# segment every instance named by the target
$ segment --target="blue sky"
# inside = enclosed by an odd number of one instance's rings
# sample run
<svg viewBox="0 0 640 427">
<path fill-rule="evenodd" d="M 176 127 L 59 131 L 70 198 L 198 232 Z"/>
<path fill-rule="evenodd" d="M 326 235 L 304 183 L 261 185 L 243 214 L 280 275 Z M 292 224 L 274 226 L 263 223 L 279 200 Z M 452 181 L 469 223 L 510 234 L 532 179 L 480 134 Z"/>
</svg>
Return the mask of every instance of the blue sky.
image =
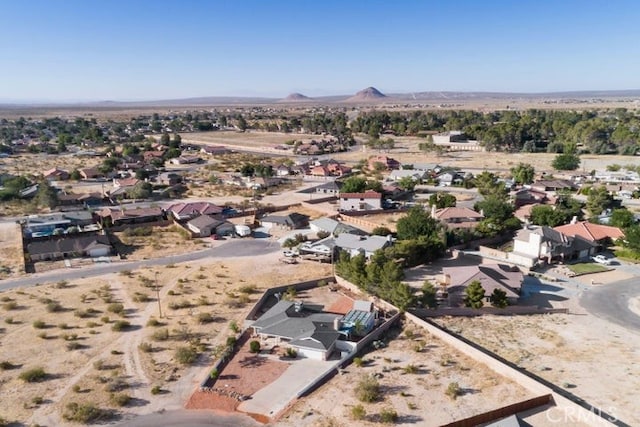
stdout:
<svg viewBox="0 0 640 427">
<path fill-rule="evenodd" d="M 73 0 L 4 0 L 0 2 L 0 100 L 137 100 L 229 95 L 283 97 L 295 91 L 311 96 L 352 93 L 371 85 L 384 92 L 451 91 L 544 92 L 548 91 L 640 89 L 640 1 L 544 0 L 478 1 L 329 0 L 263 1 L 221 0 L 217 1 Z"/>
</svg>

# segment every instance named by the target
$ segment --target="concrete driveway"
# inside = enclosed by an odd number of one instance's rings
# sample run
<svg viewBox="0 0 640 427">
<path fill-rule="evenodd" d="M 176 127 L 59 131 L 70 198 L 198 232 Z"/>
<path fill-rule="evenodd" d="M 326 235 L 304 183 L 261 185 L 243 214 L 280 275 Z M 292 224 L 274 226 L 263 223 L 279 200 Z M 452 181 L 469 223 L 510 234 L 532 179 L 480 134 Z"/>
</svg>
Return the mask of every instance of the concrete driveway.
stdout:
<svg viewBox="0 0 640 427">
<path fill-rule="evenodd" d="M 326 361 L 321 361 L 305 358 L 295 360 L 285 372 L 280 377 L 270 384 L 252 395 L 251 399 L 243 402 L 238 406 L 238 411 L 249 413 L 260 414 L 271 417 L 277 414 L 285 408 L 296 396 L 301 391 L 316 378 L 331 368 L 338 366 L 338 360 Z"/>
</svg>

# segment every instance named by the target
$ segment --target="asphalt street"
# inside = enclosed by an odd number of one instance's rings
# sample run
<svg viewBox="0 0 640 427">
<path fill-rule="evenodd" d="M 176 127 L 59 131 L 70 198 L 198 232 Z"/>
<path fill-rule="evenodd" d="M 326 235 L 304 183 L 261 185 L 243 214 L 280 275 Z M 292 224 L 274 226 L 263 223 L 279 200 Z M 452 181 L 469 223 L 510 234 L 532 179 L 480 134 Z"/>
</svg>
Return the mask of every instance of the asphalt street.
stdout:
<svg viewBox="0 0 640 427">
<path fill-rule="evenodd" d="M 159 266 L 199 260 L 209 258 L 232 258 L 253 257 L 279 251 L 280 247 L 277 243 L 268 239 L 231 239 L 216 247 L 194 252 L 177 255 L 138 261 L 120 261 L 112 263 L 101 263 L 86 267 L 62 269 L 43 273 L 38 273 L 15 279 L 8 279 L 0 281 L 0 292 L 15 288 L 33 286 L 40 283 L 53 282 L 98 276 L 128 270 L 134 270 L 143 267 Z"/>
<path fill-rule="evenodd" d="M 588 291 L 582 293 L 580 300 L 580 305 L 592 314 L 609 321 L 633 330 L 640 331 L 640 317 L 629 309 L 629 299 L 640 296 L 640 278 L 629 279 L 595 287 L 591 287 Z"/>
</svg>

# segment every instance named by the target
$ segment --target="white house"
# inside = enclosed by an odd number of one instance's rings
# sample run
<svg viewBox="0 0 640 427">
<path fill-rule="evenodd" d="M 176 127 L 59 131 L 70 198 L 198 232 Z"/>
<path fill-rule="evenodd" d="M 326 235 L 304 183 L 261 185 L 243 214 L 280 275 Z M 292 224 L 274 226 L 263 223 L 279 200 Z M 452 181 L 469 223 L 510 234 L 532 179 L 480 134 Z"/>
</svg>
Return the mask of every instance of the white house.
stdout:
<svg viewBox="0 0 640 427">
<path fill-rule="evenodd" d="M 382 210 L 382 194 L 374 191 L 367 191 L 363 193 L 340 193 L 340 200 L 339 211 L 357 211 L 378 210 Z"/>
</svg>

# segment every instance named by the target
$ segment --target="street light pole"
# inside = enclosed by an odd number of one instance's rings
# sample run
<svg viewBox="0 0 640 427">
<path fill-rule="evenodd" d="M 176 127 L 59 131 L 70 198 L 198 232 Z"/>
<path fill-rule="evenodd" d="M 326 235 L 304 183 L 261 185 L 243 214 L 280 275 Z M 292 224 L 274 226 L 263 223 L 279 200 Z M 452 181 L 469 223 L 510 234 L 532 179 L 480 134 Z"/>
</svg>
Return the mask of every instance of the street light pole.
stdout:
<svg viewBox="0 0 640 427">
<path fill-rule="evenodd" d="M 162 314 L 160 298 L 160 293 L 159 291 L 160 289 L 158 285 L 158 273 L 156 270 L 155 275 L 155 287 L 157 295 L 157 299 L 159 312 L 159 318 L 162 318 Z"/>
</svg>

